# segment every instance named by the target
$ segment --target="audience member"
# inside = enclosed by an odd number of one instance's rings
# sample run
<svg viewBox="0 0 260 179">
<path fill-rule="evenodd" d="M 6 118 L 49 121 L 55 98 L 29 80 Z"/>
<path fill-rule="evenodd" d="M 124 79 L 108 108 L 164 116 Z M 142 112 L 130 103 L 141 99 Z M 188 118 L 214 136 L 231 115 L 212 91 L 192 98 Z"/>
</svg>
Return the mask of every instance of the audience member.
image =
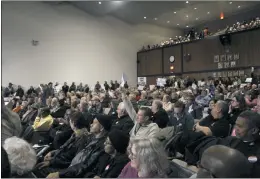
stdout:
<svg viewBox="0 0 260 179">
<path fill-rule="evenodd" d="M 11 168 L 7 152 L 5 150 L 2 146 L 1 149 L 1 177 L 4 178 L 10 178 L 11 176 Z"/>
<path fill-rule="evenodd" d="M 11 138 L 6 139 L 3 146 L 7 153 L 10 164 L 11 170 L 11 177 L 18 178 L 34 178 L 31 172 L 32 172 L 37 160 L 35 151 L 30 144 L 23 140 L 19 138 L 15 137 L 11 137 Z"/>
<path fill-rule="evenodd" d="M 203 152 L 201 160 L 199 164 L 199 172 L 198 170 L 197 178 L 249 178 L 250 176 L 250 166 L 249 162 L 245 156 L 240 152 L 234 149 L 224 146 L 220 145 L 217 145 L 210 147 L 206 150 Z"/>
<path fill-rule="evenodd" d="M 167 156 L 161 144 L 157 139 L 149 137 L 150 138 L 147 137 L 143 138 L 134 138 L 130 139 L 130 142 L 128 147 L 129 157 L 131 161 L 126 165 L 119 176 L 119 178 L 167 178 L 167 174 L 169 170 L 169 161 L 167 160 Z"/>
<path fill-rule="evenodd" d="M 167 126 L 169 122 L 169 118 L 167 113 L 163 108 L 163 104 L 162 102 L 158 100 L 154 100 L 152 104 L 152 110 L 153 114 L 152 121 L 157 124 L 159 128 L 163 128 L 167 127 Z"/>
<path fill-rule="evenodd" d="M 123 102 L 119 103 L 119 104 L 117 108 L 117 119 L 114 120 L 112 125 L 112 129 L 117 129 L 122 131 L 129 135 L 129 133 L 133 127 L 134 125 L 134 124 L 132 120 L 129 116 L 127 112 Z"/>
<path fill-rule="evenodd" d="M 194 126 L 194 130 L 197 132 L 201 132 L 206 135 L 212 135 L 218 137 L 225 137 L 229 135 L 230 129 L 229 123 L 227 117 L 228 119 L 228 112 L 229 108 L 227 103 L 223 101 L 218 101 L 213 108 L 210 115 L 202 120 Z"/>
</svg>

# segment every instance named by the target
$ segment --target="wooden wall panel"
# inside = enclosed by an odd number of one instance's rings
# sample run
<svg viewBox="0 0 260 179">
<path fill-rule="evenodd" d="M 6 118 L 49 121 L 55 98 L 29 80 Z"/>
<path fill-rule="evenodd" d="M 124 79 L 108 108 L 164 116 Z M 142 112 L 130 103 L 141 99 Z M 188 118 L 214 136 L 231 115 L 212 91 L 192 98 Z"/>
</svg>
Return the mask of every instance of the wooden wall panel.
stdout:
<svg viewBox="0 0 260 179">
<path fill-rule="evenodd" d="M 177 73 L 181 73 L 181 66 L 182 56 L 181 49 L 181 45 L 174 45 L 176 46 L 168 47 L 163 49 L 163 56 L 164 60 L 163 58 L 164 64 L 164 74 L 168 74 L 172 71 L 170 71 L 170 66 L 173 65 L 174 67 L 174 71 L 173 71 L 174 73 L 172 74 Z M 173 57 L 174 55 L 175 59 L 174 63 L 170 63 L 169 59 L 172 55 Z"/>
</svg>

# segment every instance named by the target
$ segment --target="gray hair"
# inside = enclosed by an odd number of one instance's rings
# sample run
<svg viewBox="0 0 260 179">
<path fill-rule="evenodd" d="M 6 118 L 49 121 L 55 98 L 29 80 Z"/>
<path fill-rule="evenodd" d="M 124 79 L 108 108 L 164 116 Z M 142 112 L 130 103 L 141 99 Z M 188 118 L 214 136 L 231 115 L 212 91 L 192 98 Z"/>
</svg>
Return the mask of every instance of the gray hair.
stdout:
<svg viewBox="0 0 260 179">
<path fill-rule="evenodd" d="M 220 101 L 217 101 L 217 105 L 218 104 L 220 108 L 222 113 L 222 117 L 225 116 L 227 116 L 229 111 L 229 108 L 228 103 L 222 100 L 218 100 Z"/>
<path fill-rule="evenodd" d="M 123 102 L 122 102 L 120 103 L 119 103 L 118 107 L 122 112 L 123 114 L 127 114 L 127 112 L 125 106 Z"/>
<path fill-rule="evenodd" d="M 169 162 L 167 158 L 167 156 L 162 144 L 161 143 L 158 139 L 145 137 L 141 138 L 135 137 L 136 138 L 131 138 L 129 143 L 128 150 L 129 152 L 134 144 L 135 147 L 137 156 L 136 158 L 138 166 L 138 170 L 144 178 L 145 177 L 155 177 L 162 178 L 167 176 L 167 172 L 169 168 Z"/>
<path fill-rule="evenodd" d="M 6 151 L 8 155 L 9 161 L 11 166 L 11 170 L 12 174 L 22 175 L 31 171 L 34 167 L 37 161 L 36 155 L 35 151 L 29 143 L 22 139 L 16 137 L 12 137 L 7 139 L 6 139 L 4 143 L 4 148 Z"/>
<path fill-rule="evenodd" d="M 163 107 L 163 103 L 159 100 L 155 100 L 153 101 L 155 105 L 156 103 L 156 105 L 158 109 L 162 109 Z"/>
</svg>

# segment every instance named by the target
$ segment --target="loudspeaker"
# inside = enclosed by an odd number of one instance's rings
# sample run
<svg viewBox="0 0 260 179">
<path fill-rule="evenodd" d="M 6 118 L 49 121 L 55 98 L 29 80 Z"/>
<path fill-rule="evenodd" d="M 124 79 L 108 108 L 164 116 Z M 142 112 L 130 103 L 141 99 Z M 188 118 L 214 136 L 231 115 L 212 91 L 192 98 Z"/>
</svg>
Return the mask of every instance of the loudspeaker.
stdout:
<svg viewBox="0 0 260 179">
<path fill-rule="evenodd" d="M 220 41 L 223 46 L 230 46 L 231 44 L 231 35 L 229 34 L 223 34 L 225 35 L 220 35 L 219 38 Z"/>
</svg>

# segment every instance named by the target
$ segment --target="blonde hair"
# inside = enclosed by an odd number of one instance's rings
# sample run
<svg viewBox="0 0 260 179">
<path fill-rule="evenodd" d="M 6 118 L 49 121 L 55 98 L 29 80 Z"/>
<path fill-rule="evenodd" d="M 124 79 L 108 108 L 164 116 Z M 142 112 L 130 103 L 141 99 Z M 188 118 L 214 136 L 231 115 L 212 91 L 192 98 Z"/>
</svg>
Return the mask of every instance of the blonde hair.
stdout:
<svg viewBox="0 0 260 179">
<path fill-rule="evenodd" d="M 162 144 L 158 139 L 154 138 L 142 137 L 143 138 L 138 137 L 134 137 L 130 139 L 130 140 L 128 148 L 128 151 L 132 151 L 131 150 L 134 145 L 136 152 L 136 157 L 138 172 L 144 177 L 156 177 L 160 178 L 167 177 L 167 172 L 169 168 L 169 162 L 167 158 L 167 156 Z"/>
</svg>

